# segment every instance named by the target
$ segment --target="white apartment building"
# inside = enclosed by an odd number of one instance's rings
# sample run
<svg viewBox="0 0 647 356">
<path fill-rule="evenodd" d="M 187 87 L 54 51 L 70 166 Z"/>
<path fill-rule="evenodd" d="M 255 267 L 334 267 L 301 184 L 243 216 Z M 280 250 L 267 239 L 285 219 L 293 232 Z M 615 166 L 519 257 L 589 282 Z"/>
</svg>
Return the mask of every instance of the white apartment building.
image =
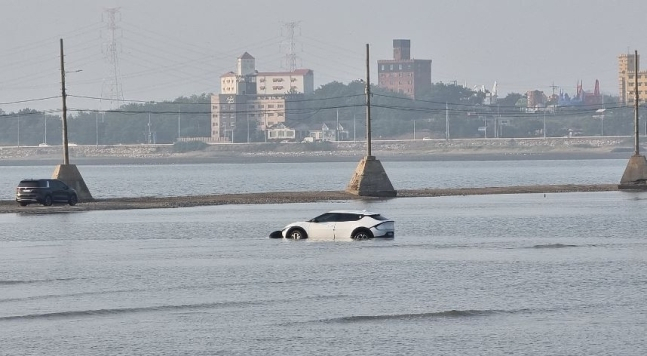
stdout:
<svg viewBox="0 0 647 356">
<path fill-rule="evenodd" d="M 313 71 L 308 69 L 298 69 L 292 72 L 260 72 L 256 74 L 256 85 L 258 94 L 297 94 L 295 93 L 309 94 L 314 91 L 314 84 Z"/>
<path fill-rule="evenodd" d="M 246 52 L 238 58 L 236 72 L 230 72 L 223 74 L 220 78 L 221 89 L 220 94 L 211 96 L 211 141 L 232 142 L 236 130 L 263 131 L 266 135 L 269 127 L 286 122 L 289 119 L 298 119 L 299 107 L 303 94 L 308 94 L 314 92 L 314 86 L 313 71 L 309 69 L 300 69 L 290 72 L 257 72 L 255 68 L 255 58 Z"/>
</svg>

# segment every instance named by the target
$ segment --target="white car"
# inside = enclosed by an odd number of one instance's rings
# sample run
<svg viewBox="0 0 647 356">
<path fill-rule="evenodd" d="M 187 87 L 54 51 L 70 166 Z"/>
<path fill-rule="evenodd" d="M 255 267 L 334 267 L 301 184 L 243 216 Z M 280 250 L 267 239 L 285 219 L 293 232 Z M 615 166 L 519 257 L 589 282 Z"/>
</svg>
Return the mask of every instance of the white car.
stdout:
<svg viewBox="0 0 647 356">
<path fill-rule="evenodd" d="M 375 238 L 394 238 L 394 221 L 386 218 L 377 213 L 358 210 L 336 210 L 325 213 L 307 221 L 296 222 L 289 224 L 280 231 L 276 231 L 270 234 L 270 238 L 303 239 L 309 238 L 313 239 L 334 240 L 363 240 Z"/>
</svg>

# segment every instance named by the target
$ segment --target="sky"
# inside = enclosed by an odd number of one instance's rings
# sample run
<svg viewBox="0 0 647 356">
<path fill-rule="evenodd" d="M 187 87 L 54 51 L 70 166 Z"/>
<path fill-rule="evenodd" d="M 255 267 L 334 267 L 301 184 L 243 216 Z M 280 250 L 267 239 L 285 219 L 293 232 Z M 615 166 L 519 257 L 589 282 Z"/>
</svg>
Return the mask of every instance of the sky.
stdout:
<svg viewBox="0 0 647 356">
<path fill-rule="evenodd" d="M 647 0 L 551 0 L 537 1 L 515 0 L 459 0 L 447 1 L 411 0 L 388 1 L 376 0 L 217 0 L 56 0 L 0 0 L 0 9 L 4 15 L 0 27 L 0 107 L 6 114 L 26 108 L 56 111 L 61 109 L 60 38 L 64 41 L 66 84 L 69 108 L 73 110 L 104 110 L 110 108 L 116 81 L 124 99 L 136 101 L 171 101 L 179 97 L 219 92 L 219 75 L 235 70 L 237 57 L 247 51 L 254 56 L 258 71 L 279 71 L 287 69 L 286 55 L 290 49 L 288 23 L 296 23 L 294 34 L 297 67 L 314 70 L 315 88 L 333 81 L 346 82 L 365 78 L 365 45 L 370 44 L 371 82 L 377 83 L 377 59 L 392 59 L 392 39 L 410 39 L 412 58 L 432 59 L 432 81 L 491 88 L 496 80 L 499 95 L 538 89 L 550 94 L 554 90 L 573 94 L 580 79 L 586 91 L 592 91 L 597 78 L 604 94 L 618 95 L 617 58 L 620 53 L 647 51 L 646 30 Z M 107 9 L 117 9 L 114 31 L 109 29 L 110 19 Z M 113 52 L 116 56 L 116 67 L 109 59 Z M 113 35 L 116 46 L 110 51 Z"/>
</svg>

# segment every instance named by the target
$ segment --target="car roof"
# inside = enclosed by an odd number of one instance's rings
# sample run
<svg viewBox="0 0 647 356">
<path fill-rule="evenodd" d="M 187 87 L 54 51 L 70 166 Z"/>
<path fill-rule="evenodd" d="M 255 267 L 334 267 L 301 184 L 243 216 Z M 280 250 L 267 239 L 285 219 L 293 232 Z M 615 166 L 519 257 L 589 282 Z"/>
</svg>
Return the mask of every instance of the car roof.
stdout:
<svg viewBox="0 0 647 356">
<path fill-rule="evenodd" d="M 379 215 L 379 213 L 366 211 L 367 210 L 335 210 L 327 212 L 330 213 L 343 213 L 350 214 L 369 215 Z"/>
</svg>

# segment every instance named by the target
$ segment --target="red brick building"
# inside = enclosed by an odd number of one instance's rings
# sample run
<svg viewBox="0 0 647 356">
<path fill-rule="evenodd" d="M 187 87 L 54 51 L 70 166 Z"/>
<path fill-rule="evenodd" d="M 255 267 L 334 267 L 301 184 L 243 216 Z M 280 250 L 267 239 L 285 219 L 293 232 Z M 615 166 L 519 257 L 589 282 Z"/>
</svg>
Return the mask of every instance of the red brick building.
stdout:
<svg viewBox="0 0 647 356">
<path fill-rule="evenodd" d="M 400 92 L 414 99 L 418 97 L 424 92 L 431 88 L 431 68 L 432 60 L 418 59 L 412 59 L 410 53 L 410 40 L 404 39 L 395 39 L 393 42 L 393 60 L 378 60 L 378 86 L 384 88 L 397 92 Z"/>
</svg>

